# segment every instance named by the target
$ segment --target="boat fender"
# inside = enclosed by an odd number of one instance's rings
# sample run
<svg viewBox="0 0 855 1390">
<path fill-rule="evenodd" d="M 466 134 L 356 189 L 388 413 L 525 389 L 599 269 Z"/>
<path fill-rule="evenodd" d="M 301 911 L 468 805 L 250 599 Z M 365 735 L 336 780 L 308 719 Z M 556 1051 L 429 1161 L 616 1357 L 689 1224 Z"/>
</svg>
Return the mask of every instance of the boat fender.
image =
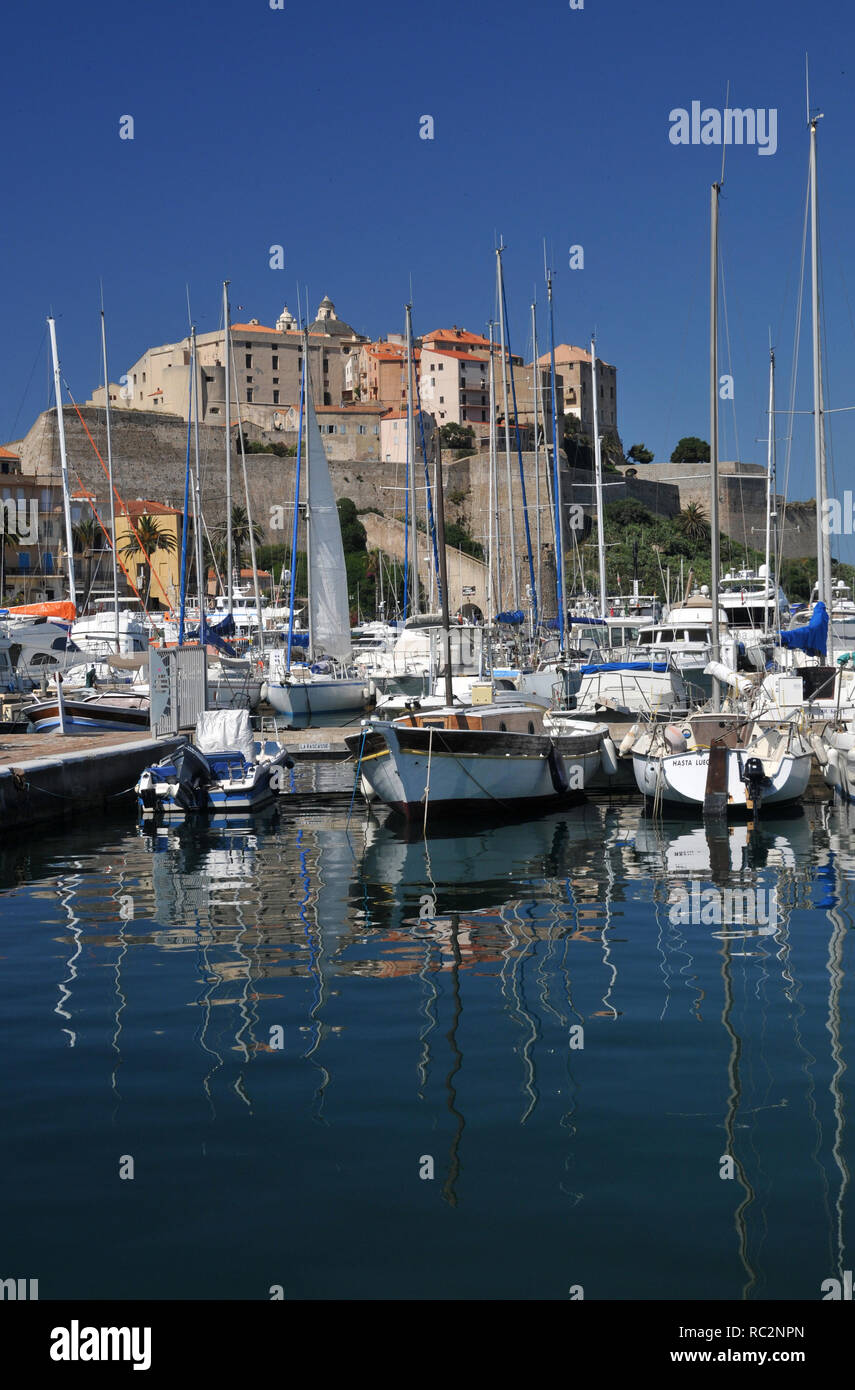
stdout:
<svg viewBox="0 0 855 1390">
<path fill-rule="evenodd" d="M 547 761 L 553 786 L 558 795 L 565 795 L 569 789 L 569 785 L 564 768 L 563 762 L 555 747 L 554 743 L 551 742 Z"/>
<path fill-rule="evenodd" d="M 601 757 L 601 769 L 605 776 L 612 777 L 618 774 L 618 751 L 611 737 L 605 735 L 602 740 L 600 753 Z"/>
<path fill-rule="evenodd" d="M 268 697 L 269 689 L 267 682 L 262 682 L 260 689 L 260 701 L 267 701 Z"/>
<path fill-rule="evenodd" d="M 628 754 L 633 746 L 639 734 L 639 726 L 636 722 L 632 726 L 621 742 L 618 749 L 620 755 L 624 756 Z"/>
<path fill-rule="evenodd" d="M 824 768 L 830 760 L 830 750 L 827 749 L 821 738 L 814 733 L 810 738 L 810 742 L 815 756 L 820 767 Z"/>
<path fill-rule="evenodd" d="M 673 724 L 668 724 L 664 731 L 664 735 L 665 741 L 670 753 L 674 754 L 686 752 L 687 747 L 687 741 L 682 731 Z"/>
</svg>

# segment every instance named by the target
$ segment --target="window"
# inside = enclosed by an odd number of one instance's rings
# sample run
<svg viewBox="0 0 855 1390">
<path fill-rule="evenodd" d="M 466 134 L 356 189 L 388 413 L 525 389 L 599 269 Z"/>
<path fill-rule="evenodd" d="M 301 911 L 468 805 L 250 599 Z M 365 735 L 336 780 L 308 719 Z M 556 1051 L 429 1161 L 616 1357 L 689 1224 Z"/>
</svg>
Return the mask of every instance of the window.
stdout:
<svg viewBox="0 0 855 1390">
<path fill-rule="evenodd" d="M 248 352 L 245 356 L 245 365 L 246 369 L 252 369 L 252 354 Z"/>
<path fill-rule="evenodd" d="M 277 406 L 280 402 L 280 394 L 279 390 L 273 389 L 273 404 Z"/>
<path fill-rule="evenodd" d="M 365 435 L 367 432 L 367 427 L 364 425 L 358 425 L 358 433 L 361 435 Z"/>
<path fill-rule="evenodd" d="M 442 370 L 444 369 L 444 363 L 440 362 L 437 369 L 441 371 Z"/>
<path fill-rule="evenodd" d="M 375 435 L 379 435 L 380 432 L 379 425 L 375 424 L 372 428 L 372 433 Z"/>
<path fill-rule="evenodd" d="M 142 380 L 144 384 L 146 381 L 146 374 L 144 371 L 142 374 Z"/>
<path fill-rule="evenodd" d="M 248 387 L 246 393 L 247 403 L 253 403 L 253 388 Z"/>
<path fill-rule="evenodd" d="M 272 379 L 272 383 L 274 386 L 279 384 L 279 378 L 277 377 L 273 377 Z"/>
<path fill-rule="evenodd" d="M 278 370 L 279 365 L 279 361 L 278 354 L 273 353 L 272 358 L 272 370 L 274 371 Z"/>
<path fill-rule="evenodd" d="M 220 412 L 219 407 L 215 406 L 212 406 L 209 413 L 213 415 L 214 414 L 219 414 Z"/>
<path fill-rule="evenodd" d="M 337 431 L 341 434 L 347 434 L 347 428 L 346 424 L 340 424 Z"/>
<path fill-rule="evenodd" d="M 444 403 L 444 396 L 440 395 L 439 400 L 441 404 Z"/>
<path fill-rule="evenodd" d="M 213 383 L 214 377 L 203 373 L 203 378 L 205 382 L 209 383 Z"/>
<path fill-rule="evenodd" d="M 487 414 L 486 410 L 481 410 L 481 421 L 482 423 L 486 422 Z"/>
</svg>

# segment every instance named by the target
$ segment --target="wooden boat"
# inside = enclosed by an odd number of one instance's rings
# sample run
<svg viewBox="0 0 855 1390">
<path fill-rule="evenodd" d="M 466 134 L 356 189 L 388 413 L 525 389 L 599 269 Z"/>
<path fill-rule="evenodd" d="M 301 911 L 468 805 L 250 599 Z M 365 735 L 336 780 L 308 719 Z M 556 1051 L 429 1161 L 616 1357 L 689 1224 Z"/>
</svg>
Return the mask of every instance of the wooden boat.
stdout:
<svg viewBox="0 0 855 1390">
<path fill-rule="evenodd" d="M 593 776 L 600 771 L 602 742 L 608 731 L 604 725 L 571 724 L 558 736 L 544 730 L 542 707 L 524 702 L 514 691 L 492 700 L 490 686 L 474 687 L 472 705 L 413 711 L 393 721 L 365 721 L 361 732 L 344 739 L 357 764 L 365 796 L 378 799 L 408 819 L 461 814 L 494 814 L 560 805 L 579 797 Z"/>
<path fill-rule="evenodd" d="M 90 690 L 77 692 L 71 697 L 58 693 L 52 698 L 42 699 L 24 707 L 22 711 L 35 729 L 41 732 L 57 731 L 68 734 L 97 732 L 98 730 L 129 731 L 138 730 L 148 732 L 150 727 L 150 700 L 148 694 Z"/>
</svg>

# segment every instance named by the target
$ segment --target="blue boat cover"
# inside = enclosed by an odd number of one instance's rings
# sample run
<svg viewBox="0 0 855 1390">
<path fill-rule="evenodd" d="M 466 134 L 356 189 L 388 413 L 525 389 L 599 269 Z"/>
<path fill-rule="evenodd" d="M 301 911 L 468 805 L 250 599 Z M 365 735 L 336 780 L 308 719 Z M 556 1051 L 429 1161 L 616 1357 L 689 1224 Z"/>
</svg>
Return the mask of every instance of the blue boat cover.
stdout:
<svg viewBox="0 0 855 1390">
<path fill-rule="evenodd" d="M 580 669 L 582 674 L 608 673 L 624 671 L 652 671 L 658 673 L 662 673 L 668 670 L 667 662 L 634 661 L 636 662 L 612 662 L 583 665 Z"/>
<path fill-rule="evenodd" d="M 233 647 L 223 639 L 234 634 L 236 629 L 233 616 L 227 613 L 223 619 L 216 623 L 211 623 L 203 614 L 199 627 L 187 633 L 185 640 L 194 641 L 198 640 L 202 645 L 212 645 L 226 654 L 233 657 L 237 655 Z"/>
<path fill-rule="evenodd" d="M 495 621 L 499 623 L 515 625 L 519 625 L 523 623 L 526 618 L 522 610 L 513 610 L 499 613 L 496 617 Z"/>
<path fill-rule="evenodd" d="M 568 613 L 567 618 L 567 625 L 593 625 L 607 626 L 606 620 L 602 619 L 583 616 L 578 616 Z M 548 629 L 557 630 L 559 626 L 558 618 L 551 618 L 544 624 Z"/>
<path fill-rule="evenodd" d="M 816 603 L 809 623 L 804 626 L 780 632 L 780 643 L 784 648 L 799 650 L 822 658 L 826 654 L 829 620 L 828 613 L 825 604 L 821 601 Z"/>
</svg>

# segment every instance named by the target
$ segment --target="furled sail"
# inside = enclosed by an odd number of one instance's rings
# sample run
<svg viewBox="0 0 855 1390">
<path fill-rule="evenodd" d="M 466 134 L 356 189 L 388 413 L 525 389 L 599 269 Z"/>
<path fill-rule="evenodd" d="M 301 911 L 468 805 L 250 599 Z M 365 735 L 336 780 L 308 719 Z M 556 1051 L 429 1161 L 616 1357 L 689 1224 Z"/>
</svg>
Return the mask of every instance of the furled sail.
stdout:
<svg viewBox="0 0 855 1390">
<path fill-rule="evenodd" d="M 309 626 L 313 658 L 322 654 L 347 661 L 351 655 L 350 622 L 346 571 L 340 525 L 328 464 L 310 390 L 306 397 L 306 419 L 308 462 L 307 505 L 309 584 Z"/>
</svg>

